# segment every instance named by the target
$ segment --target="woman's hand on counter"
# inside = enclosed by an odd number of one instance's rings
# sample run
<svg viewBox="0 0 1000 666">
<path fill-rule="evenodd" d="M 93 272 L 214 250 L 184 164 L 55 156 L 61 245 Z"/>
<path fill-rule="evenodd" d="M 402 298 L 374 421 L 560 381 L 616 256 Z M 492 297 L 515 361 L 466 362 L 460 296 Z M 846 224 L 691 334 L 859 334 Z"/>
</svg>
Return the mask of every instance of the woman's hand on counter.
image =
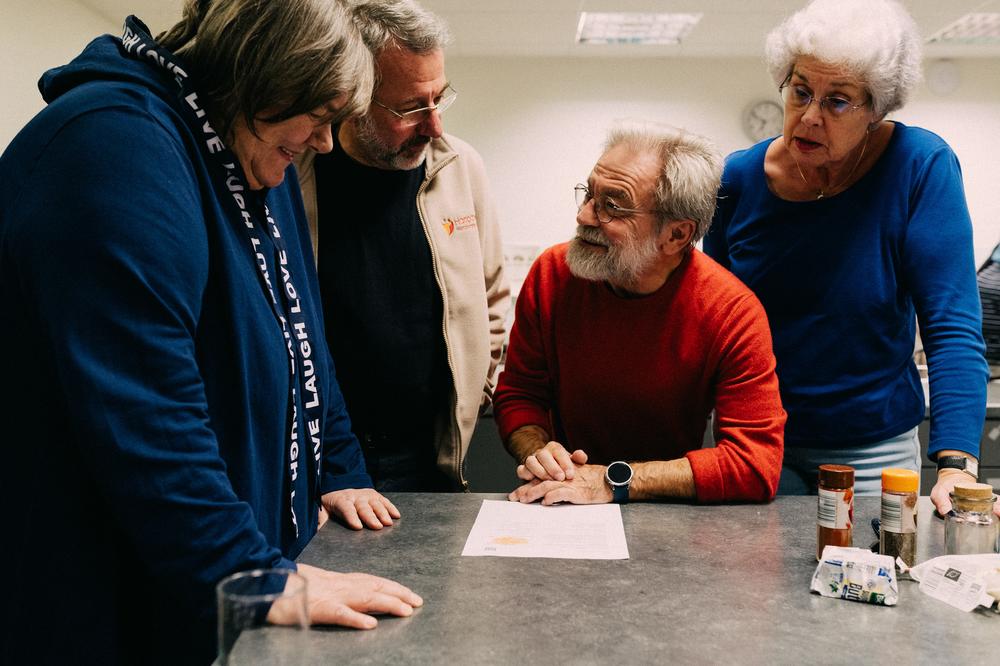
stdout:
<svg viewBox="0 0 1000 666">
<path fill-rule="evenodd" d="M 389 500 L 372 488 L 362 489 L 345 489 L 324 494 L 321 499 L 322 507 L 333 517 L 342 522 L 351 529 L 360 530 L 366 527 L 377 531 L 386 526 L 391 526 L 394 519 L 400 519 L 400 512 Z M 321 514 L 320 521 L 321 526 L 324 521 Z"/>
<path fill-rule="evenodd" d="M 422 598 L 403 585 L 387 579 L 362 573 L 338 573 L 299 563 L 297 572 L 308 581 L 308 611 L 311 624 L 338 625 L 360 629 L 371 629 L 377 627 L 377 619 L 371 615 L 384 614 L 406 617 L 413 613 L 413 609 L 423 605 Z M 284 624 L 277 604 L 268 615 L 268 620 L 275 624 Z"/>
<path fill-rule="evenodd" d="M 952 503 L 949 496 L 955 485 L 975 483 L 976 479 L 966 472 L 956 469 L 946 469 L 939 470 L 937 480 L 930 494 L 930 498 L 940 516 L 946 515 L 952 508 Z M 994 513 L 1000 518 L 1000 502 L 995 502 L 994 507 Z"/>
</svg>

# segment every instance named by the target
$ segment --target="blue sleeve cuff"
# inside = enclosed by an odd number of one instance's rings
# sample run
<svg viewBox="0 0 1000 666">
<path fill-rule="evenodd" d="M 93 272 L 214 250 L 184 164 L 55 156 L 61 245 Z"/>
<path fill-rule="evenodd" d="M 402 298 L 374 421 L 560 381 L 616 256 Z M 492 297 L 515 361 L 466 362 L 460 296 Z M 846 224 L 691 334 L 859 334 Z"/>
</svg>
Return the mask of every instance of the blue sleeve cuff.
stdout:
<svg viewBox="0 0 1000 666">
<path fill-rule="evenodd" d="M 366 473 L 361 472 L 357 473 L 339 475 L 331 474 L 324 474 L 321 482 L 320 489 L 321 495 L 331 492 L 351 488 L 373 488 L 373 483 L 370 476 Z"/>
<path fill-rule="evenodd" d="M 979 459 L 980 457 L 980 442 L 970 443 L 963 440 L 939 440 L 930 443 L 928 447 L 927 457 L 932 462 L 936 460 L 937 453 L 943 450 L 953 450 L 965 452 Z"/>
</svg>

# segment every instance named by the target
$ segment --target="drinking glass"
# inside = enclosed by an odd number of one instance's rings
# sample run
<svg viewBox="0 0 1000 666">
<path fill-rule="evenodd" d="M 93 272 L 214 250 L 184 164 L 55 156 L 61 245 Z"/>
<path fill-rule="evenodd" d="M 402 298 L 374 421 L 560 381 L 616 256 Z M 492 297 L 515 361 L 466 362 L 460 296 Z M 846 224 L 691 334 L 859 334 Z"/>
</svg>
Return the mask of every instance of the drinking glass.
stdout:
<svg viewBox="0 0 1000 666">
<path fill-rule="evenodd" d="M 275 648 L 282 656 L 277 663 L 288 664 L 298 663 L 305 656 L 304 645 L 309 624 L 307 606 L 307 583 L 304 577 L 290 569 L 258 569 L 234 574 L 222 580 L 216 587 L 218 622 L 218 664 L 228 666 L 252 661 L 262 647 Z"/>
</svg>

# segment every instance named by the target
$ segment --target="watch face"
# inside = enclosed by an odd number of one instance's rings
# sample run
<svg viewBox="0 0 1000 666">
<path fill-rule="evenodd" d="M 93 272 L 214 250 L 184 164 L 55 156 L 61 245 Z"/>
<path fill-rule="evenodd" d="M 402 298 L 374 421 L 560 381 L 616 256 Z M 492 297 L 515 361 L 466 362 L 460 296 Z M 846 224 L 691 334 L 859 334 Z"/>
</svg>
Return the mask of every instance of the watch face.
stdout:
<svg viewBox="0 0 1000 666">
<path fill-rule="evenodd" d="M 623 484 L 629 482 L 632 476 L 632 470 L 630 466 L 623 462 L 617 461 L 619 462 L 613 462 L 607 469 L 607 475 L 610 481 L 614 484 Z"/>
</svg>

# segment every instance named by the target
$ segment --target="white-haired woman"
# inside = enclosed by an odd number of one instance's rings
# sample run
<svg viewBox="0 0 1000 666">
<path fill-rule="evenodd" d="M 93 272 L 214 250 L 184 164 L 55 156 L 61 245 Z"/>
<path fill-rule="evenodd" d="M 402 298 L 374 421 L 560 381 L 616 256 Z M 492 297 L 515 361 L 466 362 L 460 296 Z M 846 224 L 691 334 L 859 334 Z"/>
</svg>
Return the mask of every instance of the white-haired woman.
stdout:
<svg viewBox="0 0 1000 666">
<path fill-rule="evenodd" d="M 322 504 L 349 523 L 359 514 L 383 525 L 396 510 L 370 486 L 326 349 L 309 237 L 291 159 L 308 148 L 321 152 L 332 148 L 331 124 L 367 107 L 374 82 L 372 60 L 344 5 L 330 0 L 187 0 L 182 21 L 154 41 L 143 23 L 129 16 L 122 38 L 99 36 L 70 64 L 45 73 L 40 86 L 48 106 L 16 137 L 0 159 L 0 333 L 5 381 L 14 391 L 0 405 L 5 458 L 0 468 L 0 520 L 7 539 L 5 600 L 0 611 L 0 659 L 13 663 L 208 663 L 213 657 L 216 582 L 237 570 L 290 567 L 317 529 Z M 334 573 L 299 564 L 307 580 L 310 620 L 370 629 L 377 622 L 369 613 L 410 614 L 421 598 L 397 583 L 372 576 Z"/>
<path fill-rule="evenodd" d="M 717 213 L 704 249 L 754 290 L 767 311 L 773 335 L 783 402 L 788 414 L 780 494 L 815 493 L 818 464 L 844 463 L 856 467 L 856 493 L 878 494 L 882 468 L 921 469 L 917 428 L 925 413 L 924 394 L 912 357 L 917 320 L 928 357 L 932 422 L 928 454 L 940 467 L 931 497 L 940 513 L 950 509 L 949 491 L 957 482 L 972 482 L 985 410 L 986 371 L 972 247 L 972 232 L 957 158 L 945 142 L 933 133 L 886 119 L 887 114 L 902 107 L 920 76 L 920 37 L 911 16 L 894 0 L 815 0 L 772 31 L 766 41 L 767 64 L 786 104 L 783 134 L 728 157 Z"/>
</svg>

